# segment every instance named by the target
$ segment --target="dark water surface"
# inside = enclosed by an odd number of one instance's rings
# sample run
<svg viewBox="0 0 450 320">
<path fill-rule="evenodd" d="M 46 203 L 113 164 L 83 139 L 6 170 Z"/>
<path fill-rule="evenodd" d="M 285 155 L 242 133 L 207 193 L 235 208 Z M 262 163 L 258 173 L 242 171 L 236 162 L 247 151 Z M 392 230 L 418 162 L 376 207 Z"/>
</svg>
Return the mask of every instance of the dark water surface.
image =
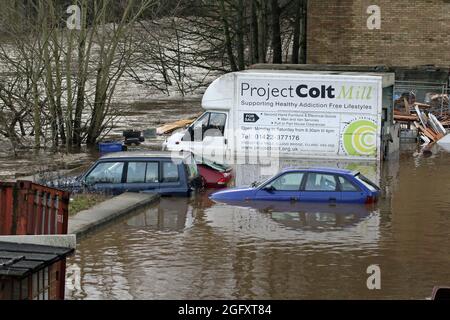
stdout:
<svg viewBox="0 0 450 320">
<path fill-rule="evenodd" d="M 424 299 L 430 296 L 434 285 L 450 285 L 450 154 L 436 146 L 431 157 L 425 157 L 413 149 L 401 151 L 399 160 L 384 166 L 381 171 L 381 182 L 384 195 L 375 207 L 261 204 L 254 208 L 210 203 L 206 193 L 189 198 L 163 198 L 160 203 L 128 217 L 82 240 L 74 257 L 68 262 L 67 299 L 330 299 L 369 299 L 373 298 Z M 381 269 L 381 290 L 367 290 L 367 266 L 377 264 Z"/>
</svg>

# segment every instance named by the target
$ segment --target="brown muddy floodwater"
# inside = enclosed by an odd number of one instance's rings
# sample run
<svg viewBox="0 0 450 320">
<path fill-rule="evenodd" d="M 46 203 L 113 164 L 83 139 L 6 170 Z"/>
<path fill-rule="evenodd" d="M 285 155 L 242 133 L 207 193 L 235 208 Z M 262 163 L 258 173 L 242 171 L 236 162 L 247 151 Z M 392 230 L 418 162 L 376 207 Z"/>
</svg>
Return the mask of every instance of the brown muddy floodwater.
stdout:
<svg viewBox="0 0 450 320">
<path fill-rule="evenodd" d="M 194 195 L 190 198 L 164 198 L 153 206 L 127 217 L 80 241 L 76 254 L 68 261 L 67 299 L 357 299 L 424 299 L 430 296 L 434 285 L 450 285 L 450 153 L 435 146 L 432 155 L 427 157 L 415 152 L 415 145 L 408 147 L 404 146 L 398 161 L 392 161 L 381 169 L 382 200 L 374 207 L 356 206 L 328 206 L 308 205 L 293 207 L 269 204 L 252 208 L 216 204 L 209 201 L 206 193 Z M 367 266 L 377 264 L 381 269 L 381 290 L 367 290 Z"/>
<path fill-rule="evenodd" d="M 23 179 L 40 181 L 47 176 L 71 175 L 80 173 L 99 157 L 98 150 L 83 147 L 75 153 L 54 153 L 50 150 L 42 150 L 37 153 L 30 151 L 30 147 L 17 148 L 17 156 L 13 157 L 10 143 L 0 137 L 0 180 Z M 182 119 L 193 118 L 201 113 L 200 101 L 197 99 L 180 101 L 176 100 L 155 100 L 139 102 L 118 107 L 117 111 L 121 115 L 115 120 L 110 132 L 109 130 L 103 140 L 110 140 L 123 141 L 122 131 L 131 129 L 143 131 L 147 129 L 154 128 L 166 123 Z M 139 147 L 131 146 L 129 150 L 159 150 L 165 137 L 159 136 L 147 140 Z"/>
</svg>

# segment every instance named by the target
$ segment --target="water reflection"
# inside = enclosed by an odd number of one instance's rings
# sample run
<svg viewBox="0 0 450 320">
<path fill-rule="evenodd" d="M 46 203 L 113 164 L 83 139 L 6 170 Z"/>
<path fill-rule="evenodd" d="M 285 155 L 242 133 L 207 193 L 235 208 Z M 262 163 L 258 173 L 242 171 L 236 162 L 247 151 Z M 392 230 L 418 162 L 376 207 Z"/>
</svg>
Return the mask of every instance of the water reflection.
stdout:
<svg viewBox="0 0 450 320">
<path fill-rule="evenodd" d="M 158 205 L 145 209 L 142 213 L 131 218 L 127 221 L 127 225 L 133 227 L 139 227 L 145 229 L 152 229 L 162 231 L 181 231 L 192 226 L 193 224 L 193 208 L 188 198 L 164 198 L 163 196 L 160 200 Z"/>
<path fill-rule="evenodd" d="M 239 208 L 254 209 L 264 214 L 268 214 L 273 220 L 283 225 L 293 229 L 312 229 L 316 230 L 333 229 L 337 229 L 356 225 L 357 223 L 375 213 L 377 208 L 376 205 L 344 204 L 301 203 L 297 202 L 286 202 L 280 201 L 276 202 L 262 201 L 243 201 L 237 202 L 230 201 L 223 204 Z"/>
<path fill-rule="evenodd" d="M 79 278 L 67 292 L 67 299 L 328 299 L 366 299 L 371 298 L 422 299 L 429 296 L 434 285 L 450 285 L 450 240 L 450 185 L 449 154 L 435 149 L 429 158 L 406 150 L 401 154 L 399 162 L 388 162 L 380 169 L 381 185 L 383 193 L 378 204 L 373 207 L 340 205 L 333 206 L 281 203 L 263 203 L 217 204 L 210 201 L 207 194 L 199 194 L 190 199 L 163 198 L 161 203 L 107 228 L 81 241 L 74 257 L 67 262 L 71 270 L 79 270 Z M 382 290 L 367 290 L 367 266 L 378 263 L 382 273 Z M 243 170 L 247 177 L 252 178 L 251 174 Z"/>
<path fill-rule="evenodd" d="M 319 243 L 340 243 L 351 250 L 351 246 L 357 245 L 361 248 L 365 247 L 372 248 L 378 246 L 379 234 L 379 209 L 375 206 L 370 206 L 349 204 L 335 205 L 309 203 L 296 203 L 282 202 L 276 203 L 264 201 L 250 201 L 252 202 L 217 204 L 205 211 L 210 225 L 221 235 L 229 236 L 232 234 L 236 237 L 259 239 L 261 240 L 313 245 Z"/>
</svg>

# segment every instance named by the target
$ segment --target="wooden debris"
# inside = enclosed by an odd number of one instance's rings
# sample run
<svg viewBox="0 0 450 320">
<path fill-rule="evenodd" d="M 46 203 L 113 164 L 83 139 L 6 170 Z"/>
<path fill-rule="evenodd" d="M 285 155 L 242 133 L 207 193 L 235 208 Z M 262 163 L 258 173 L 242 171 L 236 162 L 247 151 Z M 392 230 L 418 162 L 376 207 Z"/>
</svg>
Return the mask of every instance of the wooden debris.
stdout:
<svg viewBox="0 0 450 320">
<path fill-rule="evenodd" d="M 397 121 L 404 122 L 419 121 L 419 118 L 415 115 L 402 115 L 394 114 L 394 120 Z"/>
<path fill-rule="evenodd" d="M 450 103 L 448 94 L 436 93 L 427 93 L 427 103 L 417 102 L 415 95 L 407 94 L 403 94 L 399 99 L 395 100 L 394 117 L 395 121 L 408 124 L 409 129 L 412 122 L 418 130 L 418 135 L 426 144 L 436 142 L 446 136 L 448 137 L 446 128 L 450 128 Z"/>
<path fill-rule="evenodd" d="M 428 128 L 425 128 L 417 122 L 414 122 L 414 124 L 419 131 L 421 133 L 433 142 L 437 141 L 437 138 L 435 134 L 427 129 Z"/>
<path fill-rule="evenodd" d="M 444 103 L 448 104 L 449 103 L 449 99 L 447 94 L 435 94 L 431 96 L 431 100 L 436 100 L 441 99 L 445 102 Z"/>
<path fill-rule="evenodd" d="M 405 96 L 404 98 L 404 102 L 405 112 L 406 114 L 410 114 L 410 107 L 408 102 Z"/>
<path fill-rule="evenodd" d="M 419 108 L 426 109 L 432 107 L 428 104 L 422 103 L 416 102 L 415 101 L 414 106 L 418 106 Z"/>
<path fill-rule="evenodd" d="M 431 114 L 429 116 L 431 124 L 432 124 L 433 128 L 437 133 L 444 135 L 446 134 L 446 130 L 436 117 L 435 115 Z"/>
<path fill-rule="evenodd" d="M 168 134 L 176 130 L 176 129 L 183 128 L 188 125 L 192 124 L 195 120 L 196 119 L 182 119 L 184 120 L 180 120 L 170 123 L 166 124 L 156 129 L 156 133 L 159 135 Z"/>
<path fill-rule="evenodd" d="M 427 144 L 431 143 L 431 140 L 429 138 L 422 134 L 419 135 L 422 140 L 423 140 L 425 144 Z"/>
</svg>

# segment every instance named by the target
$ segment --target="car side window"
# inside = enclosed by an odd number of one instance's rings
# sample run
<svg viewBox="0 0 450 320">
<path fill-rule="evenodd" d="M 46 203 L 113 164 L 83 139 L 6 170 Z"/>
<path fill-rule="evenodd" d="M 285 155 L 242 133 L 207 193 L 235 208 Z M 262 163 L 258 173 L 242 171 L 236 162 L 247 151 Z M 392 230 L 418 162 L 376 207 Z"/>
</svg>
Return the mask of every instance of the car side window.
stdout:
<svg viewBox="0 0 450 320">
<path fill-rule="evenodd" d="M 276 191 L 298 191 L 300 190 L 300 186 L 303 178 L 304 173 L 300 172 L 295 172 L 297 173 L 288 173 L 284 174 L 276 179 L 264 187 L 267 188 L 271 188 Z"/>
<path fill-rule="evenodd" d="M 101 162 L 89 173 L 85 180 L 87 184 L 106 183 L 122 183 L 122 175 L 124 166 L 124 162 Z"/>
<path fill-rule="evenodd" d="M 178 182 L 179 180 L 178 166 L 176 163 L 170 162 L 163 162 L 162 165 L 162 173 L 163 177 L 162 178 L 162 182 Z"/>
<path fill-rule="evenodd" d="M 145 182 L 146 172 L 146 163 L 144 162 L 130 162 L 128 163 L 127 176 L 126 183 L 143 183 Z"/>
<path fill-rule="evenodd" d="M 305 187 L 305 191 L 336 191 L 337 189 L 337 183 L 334 175 L 318 173 L 308 173 L 308 174 Z"/>
<path fill-rule="evenodd" d="M 338 178 L 340 185 L 341 191 L 354 192 L 360 191 L 359 189 L 346 178 L 341 176 L 338 177 Z"/>
<path fill-rule="evenodd" d="M 147 163 L 146 176 L 146 182 L 149 183 L 158 183 L 159 181 L 159 166 L 158 162 L 149 162 Z"/>
</svg>

